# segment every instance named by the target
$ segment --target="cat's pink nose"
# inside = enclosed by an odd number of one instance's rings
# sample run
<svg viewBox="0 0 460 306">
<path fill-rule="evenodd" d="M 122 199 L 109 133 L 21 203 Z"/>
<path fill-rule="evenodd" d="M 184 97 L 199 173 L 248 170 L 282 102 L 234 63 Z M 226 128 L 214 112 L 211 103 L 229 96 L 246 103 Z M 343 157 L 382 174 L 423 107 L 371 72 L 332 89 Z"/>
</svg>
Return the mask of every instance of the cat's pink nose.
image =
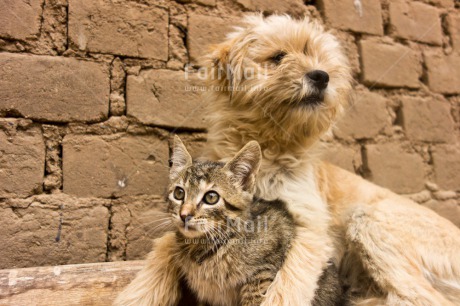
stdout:
<svg viewBox="0 0 460 306">
<path fill-rule="evenodd" d="M 181 213 L 180 216 L 181 220 L 185 223 L 189 221 L 189 220 L 193 218 L 193 215 L 191 214 L 185 213 Z"/>
<path fill-rule="evenodd" d="M 186 222 L 193 218 L 194 214 L 194 208 L 192 205 L 188 204 L 185 204 L 181 207 L 180 212 L 180 217 L 183 222 Z"/>
</svg>

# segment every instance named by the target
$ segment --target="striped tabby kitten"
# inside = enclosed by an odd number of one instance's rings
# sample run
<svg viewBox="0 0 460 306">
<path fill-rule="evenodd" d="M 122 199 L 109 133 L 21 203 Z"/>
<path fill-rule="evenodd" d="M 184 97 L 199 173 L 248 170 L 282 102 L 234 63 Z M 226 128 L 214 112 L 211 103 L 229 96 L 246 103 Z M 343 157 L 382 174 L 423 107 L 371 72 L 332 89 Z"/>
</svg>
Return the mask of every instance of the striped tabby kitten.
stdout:
<svg viewBox="0 0 460 306">
<path fill-rule="evenodd" d="M 250 142 L 228 163 L 193 161 L 180 139 L 176 135 L 170 173 L 171 183 L 169 189 L 169 210 L 177 227 L 176 236 L 176 255 L 174 260 L 178 267 L 179 272 L 199 301 L 213 305 L 261 305 L 263 296 L 283 263 L 285 255 L 295 234 L 295 226 L 293 220 L 284 203 L 278 200 L 266 201 L 254 197 L 254 184 L 261 160 L 261 152 L 258 143 L 254 141 Z M 330 265 L 321 277 L 315 305 L 335 305 L 341 295 L 336 268 Z"/>
</svg>

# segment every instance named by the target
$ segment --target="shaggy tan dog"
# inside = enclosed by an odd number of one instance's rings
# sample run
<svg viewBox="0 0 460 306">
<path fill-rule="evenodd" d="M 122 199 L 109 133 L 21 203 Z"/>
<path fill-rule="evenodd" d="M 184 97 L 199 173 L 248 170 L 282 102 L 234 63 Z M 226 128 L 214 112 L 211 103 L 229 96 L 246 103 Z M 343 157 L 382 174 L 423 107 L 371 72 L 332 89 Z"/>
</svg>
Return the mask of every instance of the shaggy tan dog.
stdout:
<svg viewBox="0 0 460 306">
<path fill-rule="evenodd" d="M 215 49 L 208 63 L 208 81 L 209 89 L 206 99 L 212 109 L 207 158 L 227 161 L 251 140 L 256 140 L 262 145 L 263 161 L 256 184 L 258 195 L 268 200 L 279 198 L 286 202 L 297 224 L 296 236 L 284 264 L 266 293 L 263 305 L 310 306 L 321 274 L 329 258 L 335 258 L 356 302 L 365 305 L 460 305 L 460 229 L 430 210 L 366 181 L 355 175 L 319 161 L 317 144 L 320 136 L 329 131 L 348 104 L 351 89 L 349 67 L 336 39 L 319 25 L 306 20 L 296 21 L 286 16 L 253 16 L 245 19 L 245 26 L 230 35 L 229 39 Z M 177 285 L 178 272 L 171 268 L 171 237 L 167 235 L 156 241 L 147 265 L 117 300 L 117 305 L 175 305 L 180 297 L 180 290 Z"/>
<path fill-rule="evenodd" d="M 253 16 L 245 19 L 246 26 L 231 34 L 228 40 L 216 48 L 209 62 L 209 90 L 207 100 L 213 110 L 208 139 L 208 157 L 225 160 L 232 156 L 248 141 L 257 140 L 262 146 L 264 158 L 257 184 L 259 196 L 269 199 L 279 198 L 287 202 L 298 223 L 297 237 L 282 269 L 267 293 L 264 305 L 310 305 L 321 270 L 332 255 L 341 264 L 343 276 L 350 286 L 356 303 L 378 305 L 460 305 L 460 230 L 447 220 L 426 208 L 366 181 L 355 175 L 318 160 L 318 139 L 330 129 L 346 107 L 349 100 L 351 79 L 348 64 L 336 39 L 319 25 L 308 20 L 296 21 L 287 16 Z"/>
</svg>

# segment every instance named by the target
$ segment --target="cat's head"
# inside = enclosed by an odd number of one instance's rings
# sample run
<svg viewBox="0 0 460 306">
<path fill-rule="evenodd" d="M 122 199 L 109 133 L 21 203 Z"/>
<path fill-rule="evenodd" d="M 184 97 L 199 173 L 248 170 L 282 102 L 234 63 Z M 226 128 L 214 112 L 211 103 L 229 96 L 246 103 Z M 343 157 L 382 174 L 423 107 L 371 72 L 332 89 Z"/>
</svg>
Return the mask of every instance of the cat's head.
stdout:
<svg viewBox="0 0 460 306">
<path fill-rule="evenodd" d="M 197 237 L 223 230 L 229 220 L 235 220 L 242 217 L 245 210 L 253 201 L 255 186 L 255 179 L 261 163 L 261 150 L 259 145 L 256 141 L 252 141 L 247 144 L 226 164 L 218 162 L 204 161 L 193 161 L 190 155 L 179 137 L 175 135 L 172 158 L 172 165 L 170 169 L 170 182 L 168 198 L 169 202 L 168 210 L 172 215 L 174 222 L 185 237 Z"/>
</svg>

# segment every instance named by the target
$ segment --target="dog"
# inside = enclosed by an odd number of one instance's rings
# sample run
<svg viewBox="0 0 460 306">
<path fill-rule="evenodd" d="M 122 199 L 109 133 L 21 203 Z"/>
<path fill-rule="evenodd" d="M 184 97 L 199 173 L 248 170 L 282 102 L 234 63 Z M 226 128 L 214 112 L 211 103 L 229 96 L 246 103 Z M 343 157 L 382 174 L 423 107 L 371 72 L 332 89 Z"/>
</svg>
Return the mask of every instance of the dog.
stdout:
<svg viewBox="0 0 460 306">
<path fill-rule="evenodd" d="M 256 184 L 258 196 L 268 200 L 277 199 L 284 200 L 296 223 L 296 235 L 283 265 L 266 293 L 262 305 L 269 306 L 287 305 L 304 306 L 312 305 L 321 273 L 331 257 L 340 269 L 341 276 L 349 289 L 353 305 L 456 305 L 460 299 L 460 229 L 430 210 L 346 171 L 320 161 L 319 139 L 331 129 L 350 103 L 352 92 L 350 69 L 338 41 L 319 24 L 306 19 L 294 20 L 287 16 L 252 16 L 245 17 L 242 26 L 211 52 L 206 63 L 208 90 L 204 97 L 209 106 L 210 114 L 205 158 L 228 161 L 250 140 L 256 140 L 261 144 L 263 158 Z M 180 273 L 171 269 L 172 250 L 170 234 L 154 241 L 154 250 L 149 256 L 149 263 L 120 295 L 114 305 L 175 305 L 182 293 L 177 283 Z"/>
<path fill-rule="evenodd" d="M 297 225 L 297 233 L 284 265 L 267 291 L 263 305 L 311 305 L 318 279 L 329 258 L 334 258 L 340 267 L 341 276 L 349 287 L 353 305 L 460 305 L 460 230 L 450 222 L 432 211 L 344 170 L 320 161 L 320 138 L 330 131 L 349 105 L 352 92 L 350 68 L 337 39 L 318 23 L 307 19 L 295 20 L 287 16 L 271 16 L 253 15 L 245 18 L 242 26 L 228 36 L 226 41 L 214 47 L 206 62 L 208 90 L 205 97 L 210 109 L 208 141 L 205 157 L 226 161 L 250 140 L 257 140 L 262 148 L 263 160 L 256 184 L 258 195 L 268 200 L 279 198 L 287 203 Z"/>
</svg>

